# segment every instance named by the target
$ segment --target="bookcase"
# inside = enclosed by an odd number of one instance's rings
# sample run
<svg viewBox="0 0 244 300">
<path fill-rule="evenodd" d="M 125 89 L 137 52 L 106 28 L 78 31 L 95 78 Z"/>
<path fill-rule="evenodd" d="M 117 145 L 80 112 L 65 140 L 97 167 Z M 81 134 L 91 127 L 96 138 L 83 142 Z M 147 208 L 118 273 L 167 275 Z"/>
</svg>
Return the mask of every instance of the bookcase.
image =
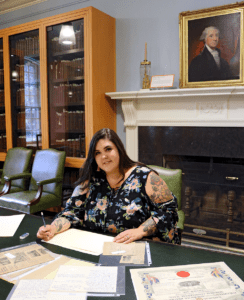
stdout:
<svg viewBox="0 0 244 300">
<path fill-rule="evenodd" d="M 7 150 L 13 147 L 20 146 L 31 148 L 35 151 L 39 149 L 53 148 L 66 151 L 66 171 L 70 168 L 80 168 L 85 160 L 88 151 L 89 143 L 94 133 L 104 127 L 108 127 L 116 131 L 116 104 L 105 96 L 105 91 L 115 91 L 116 80 L 115 73 L 115 19 L 108 15 L 92 7 L 82 9 L 65 13 L 0 30 L 0 161 L 4 161 Z M 72 26 L 75 36 L 75 43 L 67 45 L 61 43 L 59 37 L 62 26 L 68 24 Z"/>
</svg>

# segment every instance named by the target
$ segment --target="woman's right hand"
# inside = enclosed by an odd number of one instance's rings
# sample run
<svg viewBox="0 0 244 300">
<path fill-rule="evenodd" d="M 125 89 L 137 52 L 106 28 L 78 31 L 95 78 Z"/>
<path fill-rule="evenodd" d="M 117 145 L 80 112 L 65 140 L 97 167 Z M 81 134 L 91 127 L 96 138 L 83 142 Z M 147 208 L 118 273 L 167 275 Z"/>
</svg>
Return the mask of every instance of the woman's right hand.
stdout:
<svg viewBox="0 0 244 300">
<path fill-rule="evenodd" d="M 47 225 L 45 226 L 41 226 L 38 231 L 37 233 L 37 237 L 44 240 L 44 241 L 48 241 L 52 238 L 54 237 L 54 236 L 57 232 L 57 230 L 55 226 L 53 225 Z"/>
</svg>

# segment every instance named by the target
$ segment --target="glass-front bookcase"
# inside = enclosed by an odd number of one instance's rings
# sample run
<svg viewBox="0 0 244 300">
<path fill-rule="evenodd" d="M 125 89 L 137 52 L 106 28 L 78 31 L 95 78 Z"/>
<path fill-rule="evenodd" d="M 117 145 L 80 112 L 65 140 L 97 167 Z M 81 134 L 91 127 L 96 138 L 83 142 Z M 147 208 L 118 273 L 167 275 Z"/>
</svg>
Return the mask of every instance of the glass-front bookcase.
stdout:
<svg viewBox="0 0 244 300">
<path fill-rule="evenodd" d="M 78 19 L 78 20 L 47 27 L 47 57 L 48 69 L 49 125 L 49 143 L 51 148 L 66 151 L 66 156 L 70 157 L 85 158 L 85 105 L 84 82 L 84 19 Z M 72 37 L 66 39 L 62 37 L 63 30 L 70 30 L 67 35 Z"/>
<path fill-rule="evenodd" d="M 42 148 L 41 143 L 41 116 L 40 81 L 40 66 L 39 43 L 39 30 L 33 30 L 24 33 L 13 35 L 9 37 L 10 53 L 10 74 L 11 96 L 12 125 L 13 133 L 13 147 L 25 147 L 33 149 L 35 151 Z"/>
<path fill-rule="evenodd" d="M 0 152 L 6 152 L 6 132 L 5 113 L 4 92 L 4 72 L 3 53 L 3 40 L 4 39 L 0 38 Z"/>
<path fill-rule="evenodd" d="M 116 81 L 116 57 L 115 53 L 116 27 L 114 18 L 92 7 L 87 7 L 18 25 L 0 30 L 0 161 L 4 161 L 8 149 L 21 146 L 35 150 L 53 148 L 66 151 L 66 160 L 65 164 L 66 170 L 79 169 L 83 164 L 87 155 L 90 141 L 95 132 L 102 128 L 107 127 L 116 131 L 116 102 L 106 97 L 105 93 L 115 91 Z M 72 40 L 67 42 L 67 37 L 63 30 L 68 27 L 72 32 Z"/>
</svg>

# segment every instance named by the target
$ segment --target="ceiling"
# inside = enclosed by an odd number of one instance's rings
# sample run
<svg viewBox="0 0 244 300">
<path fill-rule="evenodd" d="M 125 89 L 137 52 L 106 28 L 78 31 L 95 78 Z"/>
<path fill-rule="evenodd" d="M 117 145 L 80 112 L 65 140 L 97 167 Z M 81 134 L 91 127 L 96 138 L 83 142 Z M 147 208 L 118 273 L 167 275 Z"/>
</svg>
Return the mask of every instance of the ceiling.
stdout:
<svg viewBox="0 0 244 300">
<path fill-rule="evenodd" d="M 3 14 L 26 7 L 32 5 L 42 2 L 47 1 L 48 0 L 0 0 L 0 15 Z"/>
</svg>

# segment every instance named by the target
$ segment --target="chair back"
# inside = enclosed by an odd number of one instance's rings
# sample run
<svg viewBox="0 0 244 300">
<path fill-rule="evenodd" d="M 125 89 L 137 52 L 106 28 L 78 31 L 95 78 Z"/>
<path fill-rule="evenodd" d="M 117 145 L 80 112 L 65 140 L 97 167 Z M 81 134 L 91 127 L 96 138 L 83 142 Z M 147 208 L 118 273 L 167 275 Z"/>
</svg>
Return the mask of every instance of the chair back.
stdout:
<svg viewBox="0 0 244 300">
<path fill-rule="evenodd" d="M 162 167 L 151 165 L 149 165 L 149 167 L 156 171 L 159 175 L 166 183 L 168 187 L 176 197 L 177 199 L 178 206 L 178 210 L 181 210 L 181 198 L 182 178 L 182 170 L 180 169 L 170 169 Z"/>
<path fill-rule="evenodd" d="M 35 156 L 32 169 L 32 175 L 29 190 L 32 191 L 37 191 L 38 187 L 35 182 L 54 178 L 59 177 L 63 178 L 64 174 L 64 170 L 66 153 L 64 151 L 60 151 L 55 149 L 46 149 L 44 150 L 37 150 Z M 62 195 L 62 187 L 63 181 L 57 183 L 45 184 L 43 187 L 43 192 L 51 193 L 59 197 Z"/>
<path fill-rule="evenodd" d="M 31 168 L 31 162 L 33 150 L 22 147 L 16 147 L 8 150 L 3 167 L 3 170 L 1 178 L 1 183 L 4 183 L 4 176 L 9 176 L 14 175 L 25 172 L 29 173 Z M 12 186 L 18 187 L 24 190 L 28 190 L 29 179 L 20 179 L 16 180 L 13 180 L 11 183 Z"/>
</svg>

